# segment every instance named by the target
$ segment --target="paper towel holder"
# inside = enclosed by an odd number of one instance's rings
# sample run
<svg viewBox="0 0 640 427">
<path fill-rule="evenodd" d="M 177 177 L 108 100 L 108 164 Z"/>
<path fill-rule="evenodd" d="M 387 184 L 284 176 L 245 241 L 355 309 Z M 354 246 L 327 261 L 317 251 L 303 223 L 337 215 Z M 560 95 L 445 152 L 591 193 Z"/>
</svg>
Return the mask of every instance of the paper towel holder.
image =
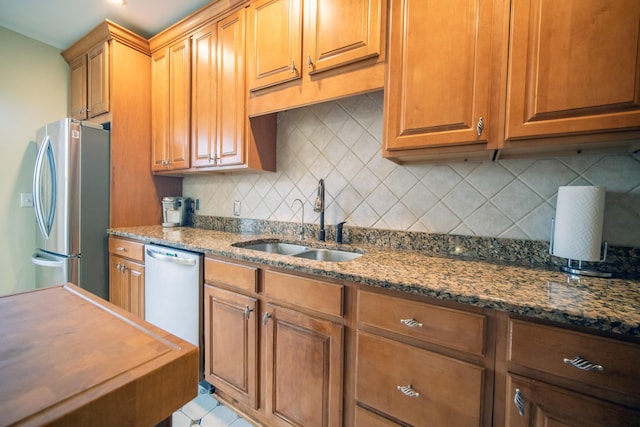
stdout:
<svg viewBox="0 0 640 427">
<path fill-rule="evenodd" d="M 567 265 L 561 267 L 561 270 L 573 275 L 581 275 L 593 277 L 610 278 L 614 275 L 610 272 L 596 270 L 583 268 L 582 264 L 583 260 L 574 260 L 570 258 L 567 258 Z M 555 219 L 551 218 L 551 232 L 549 250 L 549 254 L 555 256 L 553 252 L 554 246 L 554 239 Z M 603 251 L 601 260 L 591 262 L 605 262 L 606 260 L 608 248 L 608 244 L 605 240 L 603 243 Z M 578 265 L 574 266 L 573 261 L 577 261 Z"/>
</svg>

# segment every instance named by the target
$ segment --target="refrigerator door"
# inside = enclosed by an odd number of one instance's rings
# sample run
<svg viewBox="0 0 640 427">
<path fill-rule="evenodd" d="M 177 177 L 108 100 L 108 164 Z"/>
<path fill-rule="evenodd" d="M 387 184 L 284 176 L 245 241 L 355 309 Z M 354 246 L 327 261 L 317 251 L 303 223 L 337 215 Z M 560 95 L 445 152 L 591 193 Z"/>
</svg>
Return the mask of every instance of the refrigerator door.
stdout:
<svg viewBox="0 0 640 427">
<path fill-rule="evenodd" d="M 37 249 L 32 256 L 32 261 L 36 266 L 36 287 L 39 288 L 63 284 L 69 282 L 76 284 L 78 283 L 79 257 L 68 257 L 51 254 Z"/>
<path fill-rule="evenodd" d="M 37 234 L 36 247 L 52 253 L 64 255 L 75 255 L 80 253 L 79 231 L 80 217 L 79 203 L 80 177 L 80 122 L 69 119 L 64 119 L 41 128 L 36 134 L 38 149 L 33 179 L 34 208 L 39 230 Z"/>
</svg>

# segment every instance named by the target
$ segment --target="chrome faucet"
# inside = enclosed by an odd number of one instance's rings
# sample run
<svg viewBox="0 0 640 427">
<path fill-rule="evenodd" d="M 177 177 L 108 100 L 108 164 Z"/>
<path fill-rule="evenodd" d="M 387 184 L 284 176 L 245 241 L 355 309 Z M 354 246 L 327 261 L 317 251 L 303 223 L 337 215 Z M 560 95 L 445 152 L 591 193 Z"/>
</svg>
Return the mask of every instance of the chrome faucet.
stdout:
<svg viewBox="0 0 640 427">
<path fill-rule="evenodd" d="M 299 202 L 301 206 L 302 210 L 302 215 L 300 224 L 297 232 L 298 240 L 301 241 L 304 239 L 304 204 L 301 199 L 297 198 L 292 202 L 291 208 L 292 206 L 292 209 L 296 202 Z"/>
<path fill-rule="evenodd" d="M 320 179 L 318 184 L 317 197 L 315 202 L 314 211 L 320 213 L 319 223 L 318 240 L 321 241 L 325 241 L 324 217 L 325 207 L 325 189 L 324 180 Z"/>
</svg>

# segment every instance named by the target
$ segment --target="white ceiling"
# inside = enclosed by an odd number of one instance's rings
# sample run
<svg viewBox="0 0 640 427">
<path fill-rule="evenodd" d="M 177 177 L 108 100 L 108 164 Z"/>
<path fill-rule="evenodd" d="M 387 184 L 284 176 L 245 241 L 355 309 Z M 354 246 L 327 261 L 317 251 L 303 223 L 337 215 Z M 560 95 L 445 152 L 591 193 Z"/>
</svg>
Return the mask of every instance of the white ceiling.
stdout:
<svg viewBox="0 0 640 427">
<path fill-rule="evenodd" d="M 107 0 L 0 0 L 0 26 L 61 49 L 65 49 L 91 30 L 106 18 L 146 38 L 153 36 L 165 28 L 187 16 L 212 0 L 125 0 L 125 5 L 117 5 Z"/>
</svg>

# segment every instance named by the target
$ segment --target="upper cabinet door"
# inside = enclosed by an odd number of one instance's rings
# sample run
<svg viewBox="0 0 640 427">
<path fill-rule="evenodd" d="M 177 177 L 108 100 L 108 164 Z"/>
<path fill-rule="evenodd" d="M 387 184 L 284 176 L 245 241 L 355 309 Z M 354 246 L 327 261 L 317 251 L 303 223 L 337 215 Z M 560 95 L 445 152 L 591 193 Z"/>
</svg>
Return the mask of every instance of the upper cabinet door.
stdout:
<svg viewBox="0 0 640 427">
<path fill-rule="evenodd" d="M 305 36 L 304 66 L 310 74 L 334 68 L 338 66 L 380 55 L 385 41 L 381 39 L 381 30 L 384 2 L 380 0 L 306 0 L 307 18 Z"/>
<path fill-rule="evenodd" d="M 640 2 L 636 0 L 519 0 L 512 2 L 512 15 L 509 63 L 506 138 L 511 139 L 620 130 L 640 127 Z"/>
<path fill-rule="evenodd" d="M 109 103 L 110 99 L 109 86 L 110 77 L 109 76 L 110 67 L 109 62 L 109 42 L 107 40 L 90 51 L 87 56 L 88 102 L 88 117 L 95 117 L 109 111 Z"/>
<path fill-rule="evenodd" d="M 190 117 L 191 95 L 191 63 L 190 38 L 169 47 L 169 106 L 170 164 L 170 169 L 181 169 L 189 167 L 190 157 Z"/>
<path fill-rule="evenodd" d="M 246 98 L 245 87 L 245 26 L 245 10 L 242 9 L 232 15 L 218 22 L 217 32 L 218 38 L 217 79 L 218 102 L 217 111 L 218 120 L 217 157 L 216 161 L 218 166 L 225 166 L 243 163 L 243 152 L 246 122 L 245 103 Z"/>
<path fill-rule="evenodd" d="M 302 63 L 302 19 L 301 0 L 260 0 L 250 4 L 247 37 L 252 48 L 248 54 L 248 80 L 249 88 L 253 90 L 300 78 Z"/>
<path fill-rule="evenodd" d="M 152 76 L 152 124 L 151 128 L 152 142 L 152 170 L 167 170 L 168 154 L 169 124 L 169 49 L 166 48 L 153 53 L 151 58 Z"/>
<path fill-rule="evenodd" d="M 70 72 L 70 91 L 69 108 L 71 117 L 79 120 L 83 120 L 87 119 L 87 67 L 87 55 L 82 55 L 69 64 Z"/>
<path fill-rule="evenodd" d="M 193 35 L 192 40 L 192 91 L 191 95 L 192 107 L 191 115 L 192 119 L 191 128 L 192 135 L 191 140 L 191 167 L 204 167 L 213 166 L 216 152 L 215 148 L 217 131 L 216 126 L 217 113 L 216 108 L 217 99 L 216 84 L 216 25 L 212 24 Z"/>
<path fill-rule="evenodd" d="M 493 0 L 451 0 L 446 2 L 433 0 L 392 0 L 390 24 L 391 29 L 385 97 L 385 157 L 395 157 L 392 151 L 433 147 L 442 147 L 465 144 L 486 143 L 489 139 L 490 104 L 492 55 L 492 26 L 500 27 L 500 23 L 493 16 L 500 7 L 494 8 Z"/>
</svg>

